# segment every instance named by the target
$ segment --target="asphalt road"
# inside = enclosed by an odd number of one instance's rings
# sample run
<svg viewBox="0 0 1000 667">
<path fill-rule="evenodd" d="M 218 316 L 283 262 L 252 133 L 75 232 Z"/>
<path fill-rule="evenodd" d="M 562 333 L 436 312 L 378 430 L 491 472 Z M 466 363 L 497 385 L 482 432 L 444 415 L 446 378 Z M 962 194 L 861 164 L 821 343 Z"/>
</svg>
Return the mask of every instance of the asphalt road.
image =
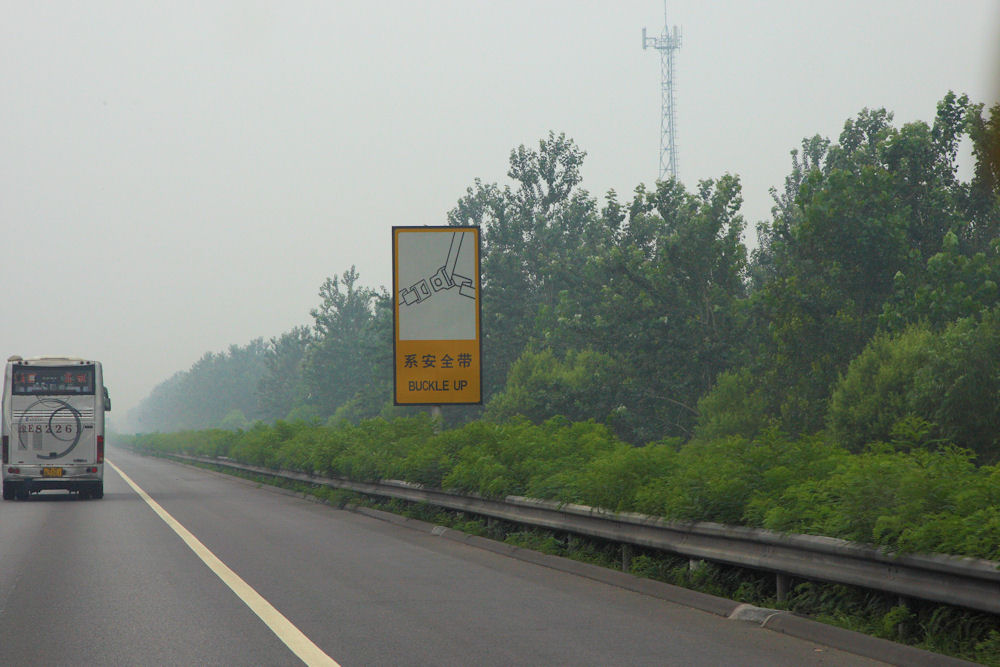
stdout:
<svg viewBox="0 0 1000 667">
<path fill-rule="evenodd" d="M 871 661 L 744 623 L 723 618 L 354 513 L 336 509 L 207 472 L 113 449 L 108 458 L 165 512 L 163 517 L 109 465 L 103 500 L 81 501 L 64 492 L 45 492 L 28 500 L 0 502 L 0 665 L 302 665 L 294 646 L 311 660 L 324 654 L 341 665 L 871 665 Z M 166 514 L 204 546 L 200 557 L 165 520 Z"/>
</svg>

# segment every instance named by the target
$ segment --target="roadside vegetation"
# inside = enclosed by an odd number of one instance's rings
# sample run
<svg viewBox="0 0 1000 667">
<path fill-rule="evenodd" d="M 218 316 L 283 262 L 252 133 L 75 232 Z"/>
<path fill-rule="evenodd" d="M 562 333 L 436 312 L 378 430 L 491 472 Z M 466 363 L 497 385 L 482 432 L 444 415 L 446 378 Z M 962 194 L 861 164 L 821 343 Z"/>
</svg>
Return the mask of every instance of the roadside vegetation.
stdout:
<svg viewBox="0 0 1000 667">
<path fill-rule="evenodd" d="M 582 187 L 583 152 L 570 138 L 552 133 L 536 145 L 511 151 L 507 184 L 474 182 L 447 215 L 447 224 L 481 227 L 484 406 L 446 408 L 442 425 L 417 409 L 392 406 L 392 294 L 364 286 L 354 266 L 323 282 L 310 326 L 206 356 L 162 384 L 129 416 L 130 442 L 140 450 L 225 456 L 247 463 L 371 480 L 393 478 L 488 496 L 523 495 L 652 514 L 678 520 L 702 520 L 845 538 L 900 552 L 937 552 L 1000 560 L 1000 110 L 949 92 L 938 104 L 932 121 L 897 124 L 886 109 L 865 109 L 846 122 L 836 141 L 816 135 L 802 140 L 783 186 L 774 190 L 771 218 L 755 222 L 757 243 L 748 250 L 739 176 L 727 174 L 700 182 L 693 192 L 673 180 L 637 186 L 629 198 L 610 190 L 599 200 Z M 1000 650 L 1000 624 L 950 610 L 933 619 L 888 607 L 867 625 L 921 626 L 917 642 L 977 659 Z M 801 594 L 818 610 L 865 606 L 853 594 L 826 587 Z M 960 178 L 959 156 L 969 150 L 972 172 Z"/>
<path fill-rule="evenodd" d="M 929 448 L 912 433 L 855 454 L 818 436 L 787 437 L 771 429 L 750 440 L 738 435 L 706 441 L 664 440 L 638 448 L 619 440 L 605 425 L 554 418 L 539 425 L 520 418 L 500 424 L 479 421 L 439 433 L 430 417 L 421 415 L 389 421 L 380 418 L 331 426 L 305 422 L 258 423 L 247 431 L 207 430 L 131 436 L 127 442 L 138 451 L 152 454 L 175 453 L 227 458 L 252 465 L 368 481 L 399 479 L 435 488 L 494 497 L 518 495 L 648 514 L 680 521 L 707 521 L 834 537 L 873 544 L 893 552 L 938 552 L 1000 561 L 1000 465 L 976 466 L 969 451 L 946 445 Z"/>
<path fill-rule="evenodd" d="M 837 537 L 874 544 L 893 552 L 940 552 L 1000 560 L 1000 466 L 975 466 L 969 452 L 949 446 L 929 449 L 901 439 L 857 454 L 813 436 L 791 439 L 770 431 L 751 441 L 738 436 L 710 442 L 669 440 L 637 448 L 620 440 L 604 425 L 555 418 L 538 425 L 522 419 L 500 424 L 477 422 L 442 432 L 426 414 L 389 421 L 380 418 L 331 426 L 305 422 L 259 423 L 246 431 L 210 430 L 129 436 L 121 443 L 147 454 L 181 453 L 230 459 L 253 465 L 365 480 L 401 479 L 438 488 L 495 497 L 521 495 L 659 515 L 673 520 L 710 521 Z M 778 603 L 772 575 L 710 564 L 691 570 L 686 559 L 655 551 L 636 549 L 629 568 L 632 573 L 757 605 L 790 609 L 840 626 L 995 665 L 1000 664 L 1000 620 L 993 616 L 914 600 L 901 607 L 897 597 L 840 585 L 797 581 L 786 601 Z M 420 505 L 364 498 L 343 492 L 292 484 L 298 490 L 342 506 L 348 502 L 368 504 L 516 545 L 611 567 L 620 566 L 619 546 L 576 536 L 532 529 Z"/>
</svg>

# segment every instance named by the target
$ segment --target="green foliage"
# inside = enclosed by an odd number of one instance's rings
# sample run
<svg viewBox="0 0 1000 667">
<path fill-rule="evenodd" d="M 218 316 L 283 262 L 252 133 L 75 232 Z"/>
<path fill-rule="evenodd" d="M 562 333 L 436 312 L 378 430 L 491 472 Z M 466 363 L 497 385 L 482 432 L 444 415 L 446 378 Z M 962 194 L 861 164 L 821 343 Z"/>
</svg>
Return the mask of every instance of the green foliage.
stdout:
<svg viewBox="0 0 1000 667">
<path fill-rule="evenodd" d="M 983 104 L 969 105 L 966 118 L 966 125 L 976 163 L 974 176 L 967 189 L 967 200 L 965 204 L 971 223 L 967 235 L 975 248 L 980 249 L 994 242 L 1000 235 L 1000 102 L 985 111 Z"/>
<path fill-rule="evenodd" d="M 353 266 L 339 277 L 328 278 L 320 288 L 321 305 L 311 311 L 315 324 L 316 337 L 305 349 L 302 365 L 303 383 L 308 395 L 307 402 L 317 408 L 322 415 L 331 415 L 364 387 L 371 372 L 373 360 L 370 355 L 364 354 L 365 340 L 373 333 L 371 329 L 374 321 L 374 304 L 378 296 L 377 291 L 358 285 L 359 275 Z"/>
<path fill-rule="evenodd" d="M 654 477 L 636 493 L 636 510 L 682 520 L 710 521 L 734 524 L 761 525 L 767 512 L 774 508 L 776 497 L 793 481 L 823 477 L 845 453 L 817 437 L 805 437 L 793 440 L 770 428 L 752 441 L 736 435 L 709 441 L 693 440 L 681 447 L 668 475 Z"/>
<path fill-rule="evenodd" d="M 1000 303 L 1000 238 L 994 239 L 987 249 L 970 255 L 961 250 L 958 236 L 950 231 L 944 236 L 940 251 L 930 257 L 925 265 L 905 274 L 899 271 L 894 278 L 894 291 L 884 304 L 880 320 L 881 327 L 890 331 L 898 331 L 911 323 L 920 322 L 928 324 L 937 330 L 960 318 L 971 317 Z"/>
<path fill-rule="evenodd" d="M 592 458 L 574 477 L 571 484 L 566 485 L 566 495 L 559 498 L 619 511 L 636 510 L 635 499 L 640 490 L 660 479 L 667 479 L 675 471 L 678 441 L 666 441 L 641 447 L 636 447 L 620 444 L 598 457 Z"/>
<path fill-rule="evenodd" d="M 975 648 L 975 658 L 983 664 L 992 667 L 1000 667 L 1000 630 L 992 630 L 986 639 L 976 643 Z"/>
<path fill-rule="evenodd" d="M 138 432 L 169 431 L 218 427 L 226 417 L 238 411 L 251 420 L 258 419 L 256 389 L 265 372 L 266 345 L 262 339 L 257 339 L 242 347 L 233 344 L 225 353 L 207 353 L 186 371 L 180 372 L 154 388 L 150 395 L 128 414 L 128 421 L 131 429 Z"/>
<path fill-rule="evenodd" d="M 299 404 L 291 409 L 285 418 L 285 421 L 294 422 L 305 422 L 318 423 L 322 420 L 320 411 L 316 406 L 307 404 Z"/>
<path fill-rule="evenodd" d="M 1000 421 L 1000 307 L 982 313 L 980 318 L 962 318 L 935 334 L 924 326 L 913 326 L 897 336 L 877 335 L 850 366 L 832 394 L 827 418 L 832 436 L 853 451 L 861 451 L 867 443 L 890 440 L 892 429 L 903 420 L 914 417 L 934 425 L 928 432 L 934 440 L 951 442 L 973 450 L 983 464 L 1000 461 L 1000 435 L 995 427 Z"/>
<path fill-rule="evenodd" d="M 956 553 L 1000 560 L 1000 524 L 997 520 L 997 511 L 1000 507 L 1000 491 L 996 490 L 997 468 L 975 467 L 969 451 L 945 446 L 934 451 L 919 448 L 896 452 L 891 445 L 882 445 L 862 454 L 841 457 L 828 475 L 804 481 L 795 481 L 775 496 L 773 508 L 763 515 L 763 525 L 774 530 L 836 536 L 855 541 L 876 544 L 895 551 Z"/>
<path fill-rule="evenodd" d="M 737 370 L 723 373 L 718 377 L 714 386 L 697 404 L 698 416 L 695 429 L 696 438 L 703 441 L 733 435 L 753 438 L 772 423 L 767 414 L 767 404 L 753 380 L 749 369 L 743 368 Z"/>
<path fill-rule="evenodd" d="M 592 417 L 610 424 L 631 442 L 640 443 L 670 435 L 690 435 L 695 403 L 717 374 L 728 367 L 737 341 L 734 304 L 745 292 L 746 251 L 740 240 L 743 227 L 739 178 L 730 175 L 700 183 L 698 193 L 691 194 L 677 181 L 658 183 L 654 192 L 639 186 L 629 207 L 620 204 L 614 191 L 607 194 L 607 206 L 599 212 L 596 201 L 577 187 L 584 153 L 563 136 L 552 134 L 533 151 L 522 146 L 511 154 L 509 174 L 515 187 L 475 183 L 449 215 L 450 225 L 474 224 L 483 227 L 483 318 L 486 395 L 497 397 L 490 408 L 495 419 L 521 413 L 538 422 L 556 414 Z"/>
<path fill-rule="evenodd" d="M 235 432 L 216 429 L 217 430 L 186 431 L 127 436 L 119 434 L 118 441 L 122 444 L 133 447 L 139 451 L 150 454 L 177 453 L 214 457 L 228 456 L 232 448 L 246 436 L 246 432 Z"/>
<path fill-rule="evenodd" d="M 985 665 L 1000 665 L 1000 654 L 991 654 L 999 630 L 997 616 L 911 600 L 908 605 L 898 604 L 898 597 L 858 588 L 814 582 L 803 582 L 794 586 L 784 606 L 795 613 L 807 615 L 827 623 L 860 632 L 913 645 L 923 649 L 976 661 Z"/>
<path fill-rule="evenodd" d="M 837 144 L 816 137 L 803 143 L 803 162 L 793 152 L 793 171 L 775 208 L 773 222 L 758 226 L 759 246 L 751 269 L 756 289 L 749 299 L 753 353 L 748 365 L 769 404 L 767 410 L 792 432 L 811 432 L 822 428 L 830 391 L 855 355 L 861 352 L 879 326 L 898 333 L 908 325 L 924 322 L 937 329 L 962 316 L 969 316 L 995 303 L 998 263 L 995 259 L 998 215 L 996 183 L 990 179 L 989 143 L 993 127 L 967 99 L 950 93 L 939 104 L 933 126 L 918 121 L 895 129 L 890 112 L 866 110 L 847 122 Z M 962 184 L 956 178 L 958 144 L 965 135 L 972 137 L 979 166 L 974 183 Z"/>
<path fill-rule="evenodd" d="M 591 237 L 599 233 L 595 204 L 586 192 L 579 189 L 581 165 L 586 154 L 564 135 L 551 133 L 533 150 L 522 145 L 510 153 L 508 174 L 515 187 L 477 182 L 447 215 L 449 225 L 476 225 L 482 229 L 482 281 L 483 353 L 485 392 L 487 398 L 501 389 L 511 366 L 533 339 L 535 319 L 542 308 L 554 306 L 561 292 L 574 286 L 576 267 Z"/>
<path fill-rule="evenodd" d="M 996 429 L 1000 421 L 1000 306 L 982 314 L 981 318 L 964 318 L 947 327 L 938 340 L 934 356 L 920 372 L 915 380 L 914 399 L 918 412 L 939 427 L 941 436 L 961 446 L 973 449 L 979 456 L 980 462 L 993 463 L 1000 461 L 1000 430 Z"/>
<path fill-rule="evenodd" d="M 294 409 L 304 404 L 307 393 L 303 378 L 303 361 L 307 348 L 314 340 L 313 332 L 307 327 L 296 327 L 289 331 L 269 340 L 265 353 L 265 373 L 258 383 L 257 390 L 258 418 L 269 421 L 291 415 Z"/>
<path fill-rule="evenodd" d="M 740 179 L 727 174 L 720 179 L 701 181 L 697 193 L 689 193 L 678 181 L 661 181 L 653 192 L 638 186 L 626 214 L 611 192 L 604 215 L 609 238 L 591 249 L 589 257 L 577 263 L 577 290 L 564 294 L 554 311 L 547 344 L 565 348 L 578 346 L 580 341 L 615 360 L 622 380 L 614 388 L 622 398 L 611 422 L 625 440 L 638 444 L 668 436 L 690 437 L 696 414 L 695 405 L 721 371 L 729 369 L 741 341 L 739 301 L 745 294 L 746 251 L 740 240 L 744 224 L 739 211 L 742 201 Z"/>
<path fill-rule="evenodd" d="M 990 342 L 961 342 L 952 324 L 1000 307 L 1000 105 L 987 109 L 949 91 L 938 104 L 933 121 L 896 124 L 887 109 L 865 109 L 845 123 L 835 142 L 817 135 L 803 140 L 780 193 L 775 189 L 772 219 L 758 224 L 758 247 L 749 259 L 743 242 L 742 185 L 736 174 L 702 181 L 691 192 L 674 179 L 636 187 L 628 200 L 609 190 L 601 203 L 581 187 L 584 152 L 568 137 L 553 132 L 533 146 L 510 151 L 506 184 L 474 183 L 446 216 L 450 225 L 478 225 L 482 231 L 482 312 L 484 392 L 491 420 L 523 415 L 538 424 L 560 414 L 574 421 L 594 418 L 634 445 L 670 437 L 709 440 L 736 434 L 750 441 L 775 424 L 790 434 L 814 434 L 827 426 L 855 452 L 874 439 L 885 439 L 895 424 L 911 415 L 936 425 L 935 436 L 975 450 L 986 463 L 1000 456 L 990 424 L 995 422 L 996 395 L 970 390 L 979 381 L 992 388 L 989 363 L 967 374 L 960 364 L 987 358 Z M 132 427 L 144 431 L 215 427 L 244 428 L 236 410 L 252 421 L 315 419 L 352 422 L 412 415 L 415 410 L 391 406 L 392 295 L 363 286 L 353 267 L 322 283 L 311 327 L 297 327 L 279 337 L 205 357 L 188 370 L 161 384 L 136 412 Z M 930 347 L 945 349 L 940 363 L 923 365 L 897 342 L 872 342 L 875 334 L 902 335 L 912 327 L 950 334 Z M 968 183 L 958 179 L 958 152 L 963 141 L 970 143 L 976 167 Z M 482 406 L 449 409 L 446 420 L 452 427 L 482 417 Z M 878 372 L 874 389 L 858 382 Z"/>
<path fill-rule="evenodd" d="M 829 406 L 827 420 L 832 437 L 853 452 L 861 452 L 868 443 L 889 440 L 893 427 L 902 419 L 916 411 L 912 389 L 918 372 L 928 364 L 934 355 L 933 334 L 924 327 L 913 327 L 898 336 L 877 335 L 850 364 L 846 373 L 834 389 Z"/>
<path fill-rule="evenodd" d="M 495 497 L 510 495 L 526 495 L 566 500 L 576 471 L 588 461 L 618 444 L 607 428 L 592 422 L 570 424 L 565 419 L 555 418 L 539 426 L 520 420 L 493 426 L 483 423 L 467 425 L 461 431 L 480 434 L 477 438 L 457 452 L 453 469 L 443 480 L 445 488 Z"/>
<path fill-rule="evenodd" d="M 249 422 L 241 410 L 237 409 L 233 409 L 223 418 L 220 424 L 220 427 L 225 430 L 241 430 L 246 428 L 249 426 Z"/>
<path fill-rule="evenodd" d="M 249 430 L 234 432 L 220 430 L 132 436 L 131 445 L 150 454 L 174 451 L 211 456 L 226 456 L 250 464 L 347 477 L 359 480 L 397 479 L 488 497 L 519 495 L 590 505 L 617 511 L 636 511 L 676 520 L 708 521 L 838 537 L 907 552 L 943 552 L 1000 560 L 1000 466 L 975 466 L 971 452 L 946 445 L 928 449 L 929 425 L 917 419 L 901 420 L 890 440 L 856 455 L 821 436 L 789 437 L 770 427 L 753 438 L 734 436 L 683 443 L 675 438 L 636 448 L 617 439 L 605 425 L 556 418 L 537 425 L 522 419 L 501 423 L 476 422 L 441 432 L 427 415 L 390 420 L 376 419 L 326 426 L 303 421 L 254 424 Z"/>
<path fill-rule="evenodd" d="M 621 377 L 618 371 L 618 364 L 610 356 L 589 350 L 569 350 L 561 360 L 549 348 L 539 352 L 525 351 L 512 367 L 504 389 L 493 397 L 486 408 L 485 419 L 501 421 L 520 415 L 536 422 L 544 421 L 554 415 L 564 415 L 575 422 L 594 418 L 606 422 L 618 406 L 621 393 Z"/>
</svg>

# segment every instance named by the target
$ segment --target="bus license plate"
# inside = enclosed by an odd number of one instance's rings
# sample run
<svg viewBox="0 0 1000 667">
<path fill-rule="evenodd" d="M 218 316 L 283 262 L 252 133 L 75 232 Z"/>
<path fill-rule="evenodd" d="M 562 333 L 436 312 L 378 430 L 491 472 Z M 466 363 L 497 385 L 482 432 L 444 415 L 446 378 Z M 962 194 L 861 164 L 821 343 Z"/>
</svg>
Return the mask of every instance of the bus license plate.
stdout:
<svg viewBox="0 0 1000 667">
<path fill-rule="evenodd" d="M 42 477 L 59 477 L 63 476 L 63 469 L 60 467 L 42 467 Z"/>
</svg>

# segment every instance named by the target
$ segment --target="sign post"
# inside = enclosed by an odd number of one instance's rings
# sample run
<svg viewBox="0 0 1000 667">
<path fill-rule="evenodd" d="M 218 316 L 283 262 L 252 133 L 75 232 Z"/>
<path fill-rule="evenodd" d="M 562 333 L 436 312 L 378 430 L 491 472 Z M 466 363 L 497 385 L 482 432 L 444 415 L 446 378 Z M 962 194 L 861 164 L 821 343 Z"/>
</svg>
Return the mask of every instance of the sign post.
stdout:
<svg viewBox="0 0 1000 667">
<path fill-rule="evenodd" d="M 482 375 L 480 329 L 480 239 L 478 227 L 393 227 L 394 363 L 394 404 L 402 405 L 482 404 Z"/>
</svg>

